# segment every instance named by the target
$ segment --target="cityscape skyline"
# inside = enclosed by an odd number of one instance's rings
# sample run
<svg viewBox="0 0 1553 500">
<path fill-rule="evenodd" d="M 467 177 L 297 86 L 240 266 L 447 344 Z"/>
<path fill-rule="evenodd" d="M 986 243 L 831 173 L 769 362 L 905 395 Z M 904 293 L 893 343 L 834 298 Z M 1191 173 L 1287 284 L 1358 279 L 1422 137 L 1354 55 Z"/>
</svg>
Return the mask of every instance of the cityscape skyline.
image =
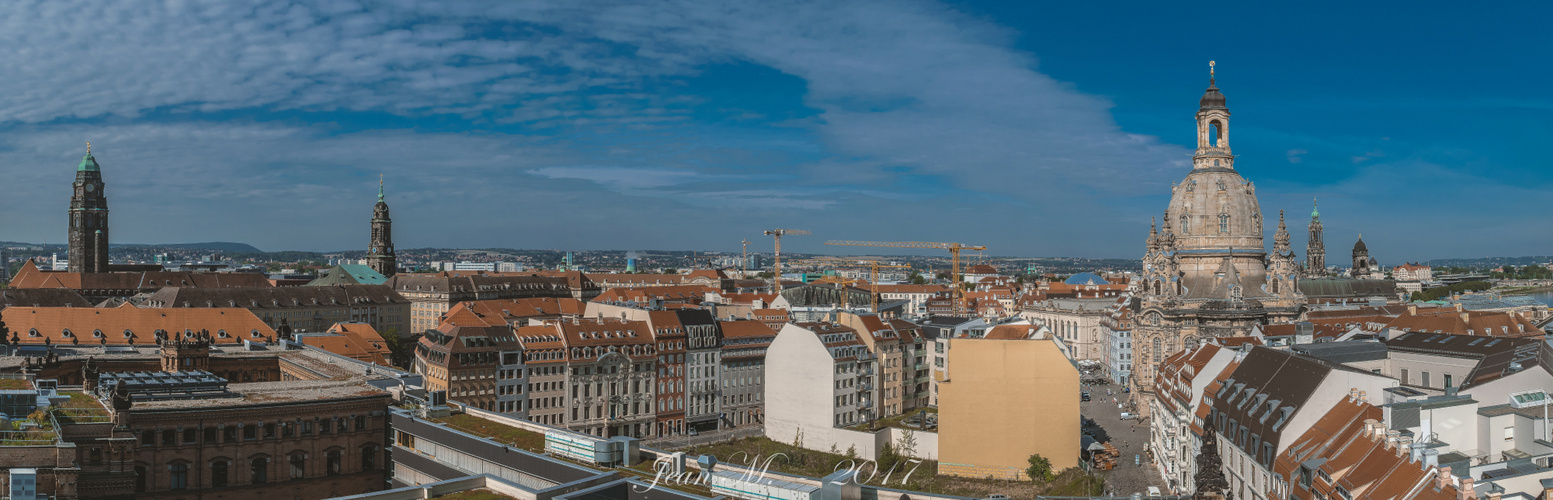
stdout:
<svg viewBox="0 0 1553 500">
<path fill-rule="evenodd" d="M 1461 257 L 1539 255 L 1553 235 L 1524 229 L 1547 215 L 1534 196 L 1549 180 L 1539 135 L 1547 110 L 1524 85 L 1546 68 L 1497 68 L 1504 85 L 1483 86 L 1477 77 L 1399 86 L 1396 79 L 1450 70 L 1449 65 L 1401 71 L 1394 60 L 1369 68 L 1346 60 L 1316 61 L 1333 49 L 1324 42 L 1295 64 L 1275 65 L 1247 53 L 1290 33 L 1229 31 L 1223 48 L 1171 39 L 1150 62 L 1123 55 L 1113 41 L 1081 46 L 1050 43 L 1063 31 L 1032 13 L 996 5 L 918 3 L 892 9 L 856 3 L 815 24 L 819 11 L 703 13 L 704 26 L 676 38 L 648 33 L 666 20 L 623 22 L 621 10 L 494 11 L 488 24 L 454 4 L 440 17 L 415 10 L 285 14 L 212 10 L 113 13 L 131 44 L 154 42 L 169 16 L 268 26 L 230 36 L 274 44 L 320 42 L 304 64 L 267 54 L 243 54 L 231 62 L 211 59 L 210 47 L 152 52 L 137 46 L 140 64 L 177 71 L 137 71 L 114 59 L 115 49 L 62 22 L 59 11 L 25 12 L 8 22 L 35 22 L 40 31 L 8 30 L 19 44 L 45 33 L 76 40 L 7 64 L 12 96 L 0 99 L 0 161 L 21 167 L 12 182 L 36 186 L 0 202 L 0 240 L 63 242 L 69 169 L 93 140 L 114 211 L 115 241 L 240 241 L 264 248 L 321 251 L 364 248 L 374 177 L 386 173 L 388 198 L 398 211 L 400 247 L 738 250 L 737 241 L 770 227 L 809 228 L 817 235 L 788 241 L 787 252 L 848 253 L 848 249 L 819 246 L 827 239 L 932 240 L 987 244 L 991 255 L 1133 258 L 1140 253 L 1147 219 L 1164 207 L 1166 186 L 1188 170 L 1191 97 L 1205 86 L 1206 57 L 1220 61 L 1220 83 L 1237 111 L 1238 168 L 1259 184 L 1266 219 L 1285 209 L 1299 242 L 1310 197 L 1321 199 L 1330 262 L 1341 262 L 1360 232 L 1383 264 Z M 338 59 L 360 37 L 405 46 L 394 61 L 376 45 L 356 59 Z M 81 63 L 92 71 L 123 73 L 107 93 L 79 75 Z M 892 19 L 887 28 L 854 30 L 883 11 Z M 1144 13 L 1125 15 L 1107 29 L 1135 29 Z M 751 29 L 780 42 L 768 48 L 740 35 Z M 1269 14 L 1231 9 L 1226 24 Z M 1374 42 L 1401 24 L 1350 37 Z M 1447 201 L 1464 193 L 1491 193 L 1466 204 Z M 280 77 L 293 74 L 327 76 L 309 84 Z M 1387 89 L 1396 98 L 1356 104 Z M 787 27 L 814 24 L 803 36 L 790 36 Z M 1426 43 L 1395 54 L 1423 57 Z M 1442 239 L 1419 223 L 1457 235 Z M 1505 54 L 1470 62 L 1490 66 Z M 902 39 L 908 29 L 924 40 Z"/>
</svg>

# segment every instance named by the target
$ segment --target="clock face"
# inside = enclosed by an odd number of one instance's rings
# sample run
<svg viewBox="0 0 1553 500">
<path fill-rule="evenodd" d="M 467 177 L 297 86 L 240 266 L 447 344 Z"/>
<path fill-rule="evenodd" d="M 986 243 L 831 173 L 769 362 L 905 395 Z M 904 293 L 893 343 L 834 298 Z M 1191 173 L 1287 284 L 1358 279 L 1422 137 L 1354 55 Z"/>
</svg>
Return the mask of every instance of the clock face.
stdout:
<svg viewBox="0 0 1553 500">
<path fill-rule="evenodd" d="M 92 192 L 95 191 L 95 185 L 91 184 L 87 184 L 84 189 L 88 192 Z"/>
</svg>

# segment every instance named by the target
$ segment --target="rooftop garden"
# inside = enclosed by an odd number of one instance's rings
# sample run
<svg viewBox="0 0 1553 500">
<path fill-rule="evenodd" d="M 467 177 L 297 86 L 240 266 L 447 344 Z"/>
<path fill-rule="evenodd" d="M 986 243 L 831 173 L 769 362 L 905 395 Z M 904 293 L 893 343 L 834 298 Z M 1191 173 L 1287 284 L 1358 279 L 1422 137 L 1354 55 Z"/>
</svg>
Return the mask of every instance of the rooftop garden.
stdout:
<svg viewBox="0 0 1553 500">
<path fill-rule="evenodd" d="M 62 404 L 55 407 L 53 411 L 55 418 L 61 425 L 72 424 L 105 423 L 112 421 L 112 413 L 103 406 L 96 398 L 84 393 L 71 391 L 59 393 L 70 398 Z"/>
<path fill-rule="evenodd" d="M 0 390 L 35 390 L 31 382 L 22 378 L 0 378 Z"/>
<path fill-rule="evenodd" d="M 899 415 L 864 423 L 851 427 L 852 429 L 867 432 L 891 427 L 910 430 L 925 430 L 919 426 L 925 424 L 927 414 L 938 414 L 938 408 L 923 408 Z M 921 414 L 915 422 L 910 421 L 912 417 Z M 929 427 L 929 431 L 936 430 Z"/>
<path fill-rule="evenodd" d="M 517 500 L 513 497 L 484 489 L 474 489 L 438 496 L 432 498 L 444 500 Z"/>
<path fill-rule="evenodd" d="M 489 437 L 497 441 L 531 452 L 539 453 L 544 451 L 545 442 L 543 434 L 513 427 L 466 414 L 456 414 L 445 417 L 430 419 L 434 422 L 468 433 Z"/>
</svg>

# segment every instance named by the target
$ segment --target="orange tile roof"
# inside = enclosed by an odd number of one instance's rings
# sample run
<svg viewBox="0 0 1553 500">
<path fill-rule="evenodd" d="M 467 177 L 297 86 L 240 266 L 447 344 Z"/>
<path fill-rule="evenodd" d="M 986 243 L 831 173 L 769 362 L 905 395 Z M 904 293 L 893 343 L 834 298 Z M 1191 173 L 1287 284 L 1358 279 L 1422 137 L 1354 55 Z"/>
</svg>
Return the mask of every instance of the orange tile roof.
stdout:
<svg viewBox="0 0 1553 500">
<path fill-rule="evenodd" d="M 724 321 L 720 324 L 724 339 L 757 338 L 774 338 L 778 333 L 761 321 L 751 320 L 736 320 L 734 321 Z"/>
<path fill-rule="evenodd" d="M 42 344 L 47 340 L 52 344 L 71 344 L 75 343 L 121 345 L 130 345 L 127 331 L 134 335 L 134 344 L 155 344 L 155 332 L 162 331 L 171 336 L 176 332 L 197 332 L 209 329 L 215 344 L 236 344 L 246 340 L 274 339 L 275 332 L 249 310 L 241 308 L 139 308 L 127 305 L 114 308 L 45 307 L 9 307 L 0 312 L 6 325 L 23 344 Z"/>
<path fill-rule="evenodd" d="M 328 330 L 329 335 L 299 335 L 297 338 L 302 344 L 319 348 L 328 352 L 379 365 L 390 366 L 391 351 L 387 347 L 385 340 L 369 323 L 337 323 Z"/>
<path fill-rule="evenodd" d="M 1387 324 L 1387 328 L 1413 332 L 1442 333 L 1461 335 L 1498 336 L 1507 337 L 1538 336 L 1545 334 L 1537 325 L 1520 314 L 1515 312 L 1485 311 L 1456 311 L 1449 308 L 1447 311 L 1429 314 L 1408 314 L 1400 315 Z"/>
<path fill-rule="evenodd" d="M 1021 325 L 1002 325 L 996 326 L 986 333 L 985 338 L 992 340 L 1020 340 L 1029 339 L 1039 329 L 1035 325 L 1027 324 Z"/>
</svg>

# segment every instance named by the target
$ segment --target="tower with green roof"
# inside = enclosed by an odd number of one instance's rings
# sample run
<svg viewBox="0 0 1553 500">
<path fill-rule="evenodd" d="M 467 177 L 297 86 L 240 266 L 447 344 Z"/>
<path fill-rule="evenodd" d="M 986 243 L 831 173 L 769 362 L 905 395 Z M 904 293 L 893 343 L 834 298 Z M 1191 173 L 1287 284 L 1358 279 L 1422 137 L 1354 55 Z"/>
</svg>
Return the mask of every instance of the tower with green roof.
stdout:
<svg viewBox="0 0 1553 500">
<path fill-rule="evenodd" d="M 1324 241 L 1323 236 L 1323 228 L 1318 208 L 1313 198 L 1313 210 L 1308 228 L 1309 238 L 1307 245 L 1307 275 L 1313 277 L 1320 277 L 1326 274 Z"/>
<path fill-rule="evenodd" d="M 69 212 L 68 250 L 69 270 L 73 272 L 97 273 L 107 272 L 109 261 L 109 240 L 108 209 L 100 167 L 92 154 L 88 142 L 86 154 L 78 165 Z"/>
<path fill-rule="evenodd" d="M 385 277 L 392 277 L 396 270 L 396 258 L 391 236 L 391 221 L 383 190 L 383 182 L 380 176 L 378 200 L 374 207 L 371 223 L 371 240 L 366 258 L 367 264 L 370 268 Z"/>
</svg>

